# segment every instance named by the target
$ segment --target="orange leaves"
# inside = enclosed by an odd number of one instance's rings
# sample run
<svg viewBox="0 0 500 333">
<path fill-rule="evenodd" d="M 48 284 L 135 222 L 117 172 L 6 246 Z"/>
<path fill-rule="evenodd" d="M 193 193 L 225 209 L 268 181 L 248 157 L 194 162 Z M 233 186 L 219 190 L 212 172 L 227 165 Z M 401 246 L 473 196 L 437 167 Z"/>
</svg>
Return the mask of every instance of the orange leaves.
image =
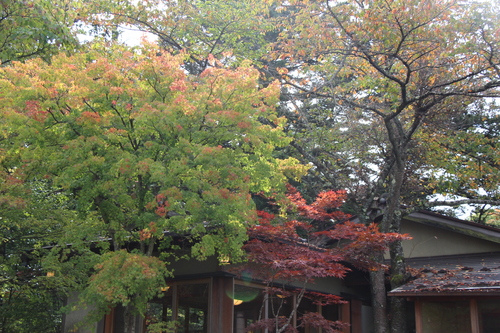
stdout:
<svg viewBox="0 0 500 333">
<path fill-rule="evenodd" d="M 40 105 L 40 102 L 35 100 L 28 100 L 30 101 L 26 101 L 26 115 L 36 121 L 40 122 L 44 122 L 48 115 L 48 112 L 42 109 Z"/>
<path fill-rule="evenodd" d="M 76 120 L 77 123 L 85 123 L 85 122 L 97 124 L 98 123 L 101 121 L 101 117 L 99 113 L 89 111 L 85 111 L 81 113 L 81 115 Z"/>
<path fill-rule="evenodd" d="M 158 229 L 155 222 L 150 222 L 149 224 L 149 228 L 145 228 L 139 231 L 139 237 L 141 241 L 143 241 L 151 238 L 157 233 Z"/>
<path fill-rule="evenodd" d="M 185 81 L 183 80 L 177 79 L 179 80 L 175 80 L 170 86 L 170 89 L 173 91 L 185 92 L 188 88 Z"/>
<path fill-rule="evenodd" d="M 322 221 L 327 220 L 344 220 L 349 216 L 337 210 L 344 202 L 346 198 L 346 191 L 341 190 L 337 191 L 329 191 L 321 192 L 312 204 L 307 204 L 300 193 L 292 185 L 287 185 L 288 191 L 287 196 L 297 208 L 300 214 L 305 217 L 310 219 Z"/>
</svg>

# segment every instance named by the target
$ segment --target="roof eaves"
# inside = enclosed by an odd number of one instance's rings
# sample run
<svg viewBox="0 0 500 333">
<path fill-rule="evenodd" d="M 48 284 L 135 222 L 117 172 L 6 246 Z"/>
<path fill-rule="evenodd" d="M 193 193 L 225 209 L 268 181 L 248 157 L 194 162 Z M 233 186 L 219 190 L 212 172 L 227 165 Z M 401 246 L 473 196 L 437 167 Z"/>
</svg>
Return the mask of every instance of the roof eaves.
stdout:
<svg viewBox="0 0 500 333">
<path fill-rule="evenodd" d="M 497 243 L 500 243 L 500 229 L 454 218 L 448 217 L 435 213 L 427 211 L 417 211 L 419 212 L 414 212 L 406 216 L 405 219 L 411 221 L 443 229 L 478 238 Z"/>
</svg>

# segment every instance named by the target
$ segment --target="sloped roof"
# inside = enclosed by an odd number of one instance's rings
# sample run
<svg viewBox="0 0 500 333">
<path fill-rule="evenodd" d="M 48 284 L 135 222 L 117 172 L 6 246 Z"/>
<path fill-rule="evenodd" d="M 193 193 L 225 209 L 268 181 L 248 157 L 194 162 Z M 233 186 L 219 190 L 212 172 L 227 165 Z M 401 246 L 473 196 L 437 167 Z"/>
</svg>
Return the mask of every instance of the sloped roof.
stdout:
<svg viewBox="0 0 500 333">
<path fill-rule="evenodd" d="M 482 239 L 497 243 L 500 243 L 500 229 L 498 228 L 480 224 L 455 218 L 449 217 L 428 211 L 416 211 L 404 217 L 405 220 L 411 221 L 426 225 L 433 226 L 439 228 Z"/>
<path fill-rule="evenodd" d="M 417 278 L 400 287 L 393 290 L 388 293 L 389 296 L 457 296 L 500 295 L 500 252 L 495 253 L 488 253 L 464 255 L 420 258 L 408 259 L 407 263 L 410 268 L 418 271 Z"/>
</svg>

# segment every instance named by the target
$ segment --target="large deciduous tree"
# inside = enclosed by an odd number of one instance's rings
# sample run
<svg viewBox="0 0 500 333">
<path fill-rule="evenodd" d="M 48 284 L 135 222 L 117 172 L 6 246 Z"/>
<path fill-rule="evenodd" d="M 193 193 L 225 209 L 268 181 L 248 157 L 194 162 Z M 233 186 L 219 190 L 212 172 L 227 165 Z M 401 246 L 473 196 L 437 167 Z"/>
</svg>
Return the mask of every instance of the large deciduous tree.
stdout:
<svg viewBox="0 0 500 333">
<path fill-rule="evenodd" d="M 226 64 L 236 64 L 244 60 L 261 59 L 269 50 L 269 40 L 275 40 L 276 34 L 270 33 L 276 28 L 268 16 L 270 5 L 264 1 L 245 0 L 241 1 L 213 1 L 185 0 L 173 2 L 162 0 L 154 0 L 145 2 L 129 1 L 108 1 L 94 0 L 91 5 L 82 11 L 82 19 L 96 27 L 97 32 L 107 31 L 111 30 L 126 36 L 128 29 L 143 31 L 157 38 L 157 42 L 163 49 L 174 53 L 182 51 L 188 54 L 190 58 L 186 62 L 186 69 L 192 73 L 199 73 L 209 66 L 209 56 L 213 55 Z"/>
<path fill-rule="evenodd" d="M 414 193 L 420 190 L 425 194 L 434 191 L 421 181 L 423 173 L 435 177 L 443 176 L 442 170 L 457 170 L 464 159 L 485 158 L 484 149 L 495 149 L 497 143 L 481 148 L 484 131 L 463 131 L 457 136 L 448 136 L 440 143 L 451 148 L 463 142 L 472 144 L 469 148 L 461 148 L 461 158 L 446 161 L 429 157 L 433 147 L 430 138 L 436 141 L 445 131 L 441 131 L 435 135 L 422 135 L 432 124 L 444 118 L 459 117 L 473 110 L 474 102 L 484 98 L 498 96 L 500 84 L 500 63 L 498 15 L 489 7 L 473 2 L 445 1 L 396 1 L 314 1 L 286 3 L 282 6 L 295 5 L 301 9 L 283 31 L 276 49 L 276 57 L 287 61 L 289 67 L 298 66 L 292 71 L 282 70 L 283 78 L 289 85 L 288 92 L 297 96 L 297 102 L 289 113 L 296 115 L 297 126 L 291 126 L 290 131 L 298 132 L 296 145 L 306 160 L 315 163 L 317 171 L 336 188 L 345 188 L 349 190 L 351 206 L 363 221 L 370 221 L 373 203 L 378 198 L 384 213 L 379 226 L 383 232 L 399 232 L 403 204 L 416 205 Z M 372 277 L 374 309 L 377 320 L 377 332 L 388 332 L 383 272 L 373 272 Z M 396 287 L 405 281 L 405 271 L 401 246 L 397 242 L 391 249 L 392 267 L 391 286 Z M 401 300 L 394 297 L 392 328 L 393 333 L 405 331 L 402 311 Z M 491 194 L 491 171 L 498 175 L 498 169 L 490 163 L 488 171 L 488 180 L 469 184 L 469 193 L 480 194 L 480 186 L 487 186 Z M 467 173 L 452 173 L 452 179 L 458 179 Z M 306 95 L 315 98 L 304 102 Z"/>
<path fill-rule="evenodd" d="M 16 63 L 0 70 L 0 89 L 5 93 L 0 99 L 3 133 L 2 148 L 8 158 L 2 160 L 3 172 L 15 183 L 38 181 L 56 193 L 65 194 L 65 210 L 72 218 L 59 226 L 60 236 L 49 255 L 45 257 L 43 269 L 55 273 L 54 281 L 73 281 L 73 285 L 81 284 L 83 301 L 94 306 L 96 316 L 117 305 L 125 306 L 127 332 L 134 332 L 133 314 L 143 313 L 146 301 L 158 293 L 171 273 L 163 260 L 175 250 L 171 234 L 181 235 L 192 244 L 191 255 L 199 260 L 213 255 L 238 261 L 243 253 L 241 247 L 246 239 L 246 231 L 257 219 L 251 193 L 260 192 L 270 194 L 280 192 L 287 176 L 294 177 L 302 172 L 293 158 L 279 159 L 274 156 L 276 149 L 289 143 L 282 130 L 284 119 L 277 117 L 274 111 L 280 87 L 275 83 L 259 88 L 259 73 L 246 63 L 233 70 L 220 69 L 217 59 L 209 57 L 209 66 L 198 76 L 188 75 L 183 67 L 188 56 L 182 53 L 174 56 L 151 45 L 135 49 L 96 43 L 89 52 L 68 56 L 61 54 L 53 58 L 51 64 L 38 60 Z M 158 245 L 167 256 L 160 259 L 154 254 Z M 95 270 L 89 280 L 85 275 L 91 269 Z M 14 217 L 4 223 L 17 223 Z M 262 124 L 263 118 L 274 125 Z"/>
</svg>

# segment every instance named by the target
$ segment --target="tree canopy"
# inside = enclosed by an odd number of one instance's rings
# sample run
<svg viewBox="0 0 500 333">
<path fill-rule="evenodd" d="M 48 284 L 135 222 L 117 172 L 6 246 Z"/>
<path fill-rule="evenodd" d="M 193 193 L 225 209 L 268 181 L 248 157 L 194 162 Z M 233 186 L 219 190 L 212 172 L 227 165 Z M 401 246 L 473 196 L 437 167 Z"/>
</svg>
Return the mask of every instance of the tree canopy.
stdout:
<svg viewBox="0 0 500 333">
<path fill-rule="evenodd" d="M 78 5 L 77 1 L 67 0 L 57 0 L 53 1 L 39 0 L 22 1 L 18 0 L 1 0 L 0 5 L 0 65 L 4 65 L 16 60 L 20 61 L 32 58 L 39 57 L 48 60 L 63 49 L 74 50 L 78 42 L 72 31 L 73 23 L 76 18 L 75 10 Z"/>
<path fill-rule="evenodd" d="M 160 1 L 55 1 L 1 2 L 0 59 L 1 166 L 0 203 L 2 210 L 4 261 L 10 283 L 21 268 L 36 272 L 32 278 L 40 278 L 42 265 L 27 266 L 20 256 L 44 257 L 44 269 L 56 272 L 61 289 L 69 290 L 84 280 L 89 266 L 98 270 L 89 299 L 94 299 L 109 274 L 102 260 L 113 266 L 116 260 L 134 265 L 138 256 L 150 257 L 157 242 L 167 247 L 173 245 L 169 232 L 182 234 L 194 241 L 193 256 L 200 258 L 212 255 L 240 257 L 247 227 L 258 220 L 250 193 L 282 194 L 286 181 L 292 181 L 309 199 L 326 189 L 347 191 L 343 211 L 357 215 L 366 225 L 376 219 L 382 232 L 399 232 L 401 217 L 410 210 L 443 205 L 475 204 L 479 206 L 478 219 L 499 206 L 498 103 L 500 80 L 500 58 L 499 15 L 494 5 L 469 0 L 389 1 Z M 388 331 L 383 271 L 372 274 L 376 315 L 380 332 Z M 156 43 L 136 48 L 115 44 L 120 27 L 143 30 L 158 37 Z M 407 275 L 398 242 L 391 247 L 393 287 L 403 282 Z M 93 41 L 76 50 L 74 22 L 82 24 L 82 33 L 96 32 Z M 153 258 L 148 266 L 155 272 L 145 286 L 168 274 Z M 132 295 L 124 295 L 119 285 L 109 302 L 134 303 Z M 405 330 L 394 313 L 393 332 Z M 74 250 L 79 252 L 80 262 L 66 260 Z M 133 251 L 120 252 L 129 243 L 137 244 Z M 321 221 L 322 228 L 332 227 L 332 221 Z M 308 169 L 300 184 L 296 177 Z M 403 305 L 393 304 L 393 310 L 404 309 Z M 110 253 L 99 258 L 95 252 Z"/>
<path fill-rule="evenodd" d="M 0 101 L 2 108 L 5 157 L 2 161 L 5 178 L 32 192 L 31 182 L 38 182 L 55 193 L 65 194 L 64 207 L 72 219 L 58 225 L 58 239 L 40 239 L 40 245 L 53 245 L 52 255 L 45 259 L 44 269 L 52 271 L 63 280 L 68 278 L 67 270 L 74 252 L 89 259 L 81 265 L 94 265 L 98 273 L 90 281 L 90 287 L 85 294 L 91 300 L 108 293 L 99 310 L 108 310 L 109 305 L 132 302 L 135 310 L 142 311 L 146 300 L 137 298 L 138 291 L 129 286 L 135 279 L 117 279 L 105 272 L 116 262 L 142 262 L 137 273 L 151 271 L 140 290 L 156 290 L 169 273 L 157 259 L 150 259 L 156 246 L 160 246 L 168 255 L 173 234 L 182 235 L 193 242 L 192 256 L 201 259 L 214 255 L 238 261 L 243 253 L 241 248 L 246 238 L 246 228 L 254 223 L 257 217 L 251 193 L 277 194 L 284 187 L 286 176 L 297 178 L 303 171 L 293 158 L 275 158 L 275 150 L 289 143 L 282 130 L 284 120 L 275 114 L 274 108 L 280 87 L 276 84 L 258 87 L 259 72 L 245 64 L 233 70 L 219 68 L 216 59 L 211 59 L 212 65 L 197 76 L 188 75 L 182 68 L 187 56 L 183 54 L 174 56 L 153 46 L 131 49 L 122 46 L 95 44 L 94 49 L 71 56 L 59 55 L 49 63 L 35 59 L 0 69 L 0 87 L 6 92 Z M 88 251 L 93 247 L 101 254 L 111 250 L 113 254 L 97 257 Z M 15 216 L 4 218 L 3 223 L 10 225 L 19 223 Z M 260 122 L 261 118 L 271 122 L 273 126 Z M 129 249 L 132 243 L 138 244 L 136 249 Z M 6 206 L 15 204 L 5 199 Z M 24 242 L 15 246 L 29 246 Z M 25 205 L 36 205 L 36 200 Z"/>
</svg>

